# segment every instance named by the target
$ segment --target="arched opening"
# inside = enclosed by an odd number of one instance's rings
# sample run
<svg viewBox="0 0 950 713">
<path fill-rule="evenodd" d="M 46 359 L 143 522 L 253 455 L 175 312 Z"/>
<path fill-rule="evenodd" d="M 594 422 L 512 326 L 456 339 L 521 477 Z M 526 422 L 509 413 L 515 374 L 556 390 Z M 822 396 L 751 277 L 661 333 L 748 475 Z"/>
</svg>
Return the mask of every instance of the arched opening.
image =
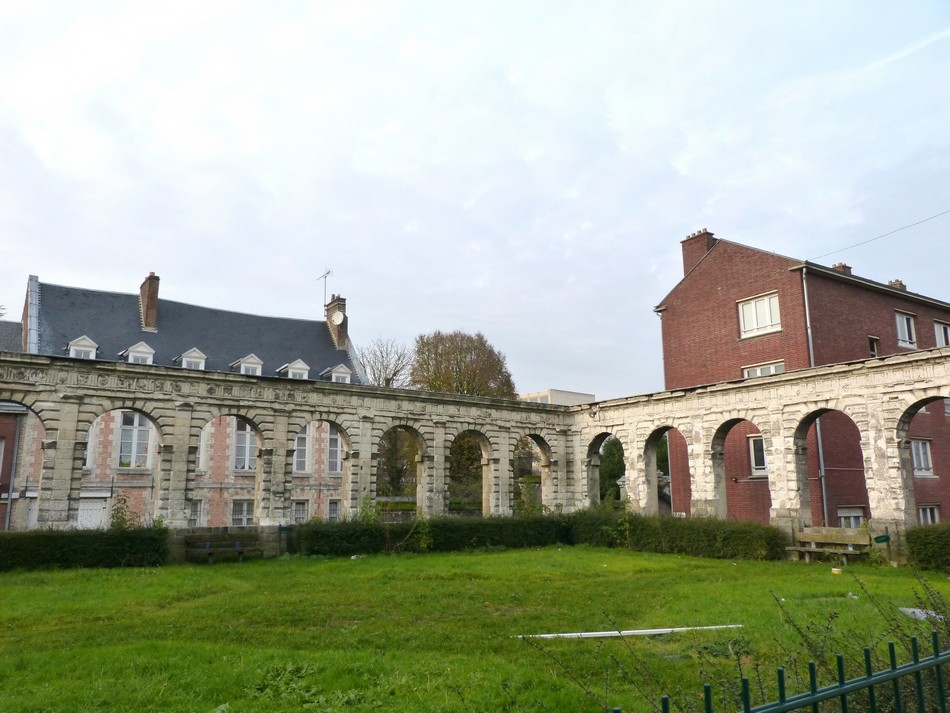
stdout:
<svg viewBox="0 0 950 713">
<path fill-rule="evenodd" d="M 679 431 L 672 427 L 662 427 L 655 430 L 647 439 L 644 450 L 645 469 L 648 481 L 656 483 L 657 508 L 658 514 L 688 517 L 690 510 L 691 489 L 687 443 Z"/>
<path fill-rule="evenodd" d="M 42 443 L 45 436 L 45 427 L 37 415 L 23 404 L 3 401 L 0 405 L 0 527 L 4 530 L 33 529 L 39 526 L 39 486 L 42 473 Z"/>
<path fill-rule="evenodd" d="M 900 450 L 901 466 L 905 484 L 910 486 L 914 501 L 907 504 L 913 511 L 906 513 L 906 522 L 923 525 L 936 524 L 950 518 L 950 438 L 950 400 L 938 397 L 921 400 L 914 404 L 902 415 L 897 436 L 902 446 Z"/>
<path fill-rule="evenodd" d="M 512 490 L 511 494 L 512 512 L 517 515 L 542 513 L 546 506 L 546 498 L 551 488 L 551 462 L 550 447 L 543 438 L 535 434 L 530 434 L 518 440 L 514 448 L 512 464 Z"/>
<path fill-rule="evenodd" d="M 712 452 L 715 496 L 718 515 L 725 514 L 727 519 L 768 524 L 770 520 L 771 498 L 768 480 L 769 468 L 768 449 L 762 434 L 753 422 L 743 419 L 732 419 L 721 425 L 713 439 Z"/>
<path fill-rule="evenodd" d="M 377 445 L 375 475 L 375 506 L 383 520 L 391 522 L 410 520 L 416 515 L 418 486 L 422 481 L 422 472 L 421 468 L 424 443 L 420 434 L 407 426 L 397 425 L 384 432 Z"/>
<path fill-rule="evenodd" d="M 292 440 L 290 452 L 291 488 L 287 495 L 284 520 L 291 524 L 302 524 L 314 519 L 333 522 L 342 518 L 343 484 L 350 450 L 349 439 L 343 428 L 334 422 L 325 420 L 310 421 L 297 431 Z"/>
<path fill-rule="evenodd" d="M 447 489 L 448 499 L 448 514 L 453 515 L 474 517 L 489 516 L 490 512 L 491 498 L 490 454 L 491 452 L 489 440 L 480 432 L 469 430 L 459 433 L 454 439 L 450 448 Z"/>
<path fill-rule="evenodd" d="M 586 463 L 589 500 L 591 504 L 608 503 L 619 505 L 625 491 L 626 481 L 625 453 L 622 442 L 611 432 L 602 432 L 593 438 L 588 447 Z"/>
<path fill-rule="evenodd" d="M 822 409 L 809 414 L 800 424 L 795 434 L 796 468 L 800 492 L 808 494 L 808 502 L 802 505 L 810 508 L 810 521 L 818 526 L 857 528 L 872 516 L 865 477 L 863 452 L 861 446 L 861 434 L 853 420 L 840 410 Z"/>
<path fill-rule="evenodd" d="M 157 473 L 159 469 L 159 429 L 146 413 L 131 409 L 114 409 L 105 412 L 95 419 L 88 429 L 81 465 L 81 485 L 72 523 L 80 529 L 101 529 L 109 526 L 113 519 L 118 518 L 127 525 L 151 524 L 156 502 Z"/>
<path fill-rule="evenodd" d="M 188 525 L 195 527 L 248 526 L 258 524 L 260 519 L 258 493 L 262 436 L 256 424 L 245 416 L 225 414 L 212 419 L 201 428 L 195 459 L 195 475 L 189 505 Z"/>
</svg>

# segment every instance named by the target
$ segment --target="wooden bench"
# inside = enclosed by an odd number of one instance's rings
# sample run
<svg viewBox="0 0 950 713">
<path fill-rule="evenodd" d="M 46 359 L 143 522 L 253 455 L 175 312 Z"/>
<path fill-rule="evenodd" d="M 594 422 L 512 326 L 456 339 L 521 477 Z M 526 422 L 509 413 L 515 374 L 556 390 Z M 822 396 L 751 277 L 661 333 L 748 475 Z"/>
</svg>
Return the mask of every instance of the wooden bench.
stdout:
<svg viewBox="0 0 950 713">
<path fill-rule="evenodd" d="M 799 559 L 804 555 L 804 560 L 809 563 L 813 558 L 822 558 L 829 555 L 838 557 L 842 565 L 846 565 L 849 559 L 854 559 L 866 556 L 870 553 L 871 543 L 869 533 L 863 529 L 823 527 L 810 527 L 795 535 L 797 545 L 786 548 L 790 556 Z"/>
<path fill-rule="evenodd" d="M 193 534 L 185 536 L 186 560 L 190 562 L 212 564 L 218 561 L 243 561 L 247 558 L 254 557 L 263 557 L 263 549 L 260 545 L 258 533 L 245 532 L 238 533 Z"/>
</svg>

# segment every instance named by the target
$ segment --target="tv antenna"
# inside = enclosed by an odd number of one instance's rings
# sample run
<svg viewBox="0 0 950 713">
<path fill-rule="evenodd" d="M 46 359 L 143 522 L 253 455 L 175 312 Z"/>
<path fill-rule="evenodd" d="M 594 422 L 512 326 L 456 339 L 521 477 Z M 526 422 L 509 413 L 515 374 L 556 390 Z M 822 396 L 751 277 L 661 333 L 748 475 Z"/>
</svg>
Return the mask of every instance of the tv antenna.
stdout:
<svg viewBox="0 0 950 713">
<path fill-rule="evenodd" d="M 332 273 L 332 269 L 328 269 L 327 271 L 317 278 L 318 281 L 323 279 L 324 283 L 324 307 L 327 303 L 327 279 Z"/>
</svg>

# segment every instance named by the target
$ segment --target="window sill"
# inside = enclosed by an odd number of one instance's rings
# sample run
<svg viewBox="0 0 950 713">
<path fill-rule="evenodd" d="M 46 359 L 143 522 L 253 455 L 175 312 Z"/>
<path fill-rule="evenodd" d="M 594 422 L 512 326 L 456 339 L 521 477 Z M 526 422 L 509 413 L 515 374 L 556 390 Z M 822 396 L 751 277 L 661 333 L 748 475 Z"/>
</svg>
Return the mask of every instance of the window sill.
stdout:
<svg viewBox="0 0 950 713">
<path fill-rule="evenodd" d="M 936 474 L 932 473 L 914 473 L 914 477 L 918 479 L 924 479 L 939 480 L 939 478 Z"/>
</svg>

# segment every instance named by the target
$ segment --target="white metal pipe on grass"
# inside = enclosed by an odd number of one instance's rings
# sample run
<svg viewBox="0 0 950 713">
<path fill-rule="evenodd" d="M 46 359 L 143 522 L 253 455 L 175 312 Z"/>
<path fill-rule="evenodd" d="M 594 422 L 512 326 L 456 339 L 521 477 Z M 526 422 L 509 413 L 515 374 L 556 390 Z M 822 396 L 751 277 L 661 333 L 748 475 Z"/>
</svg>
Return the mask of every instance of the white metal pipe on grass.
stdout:
<svg viewBox="0 0 950 713">
<path fill-rule="evenodd" d="M 545 639 L 568 638 L 580 639 L 593 638 L 616 638 L 630 636 L 648 636 L 690 631 L 727 629 L 744 627 L 740 624 L 732 624 L 730 625 L 698 626 L 694 627 L 679 627 L 648 629 L 583 632 L 525 635 L 521 635 L 517 638 L 532 638 Z"/>
</svg>

